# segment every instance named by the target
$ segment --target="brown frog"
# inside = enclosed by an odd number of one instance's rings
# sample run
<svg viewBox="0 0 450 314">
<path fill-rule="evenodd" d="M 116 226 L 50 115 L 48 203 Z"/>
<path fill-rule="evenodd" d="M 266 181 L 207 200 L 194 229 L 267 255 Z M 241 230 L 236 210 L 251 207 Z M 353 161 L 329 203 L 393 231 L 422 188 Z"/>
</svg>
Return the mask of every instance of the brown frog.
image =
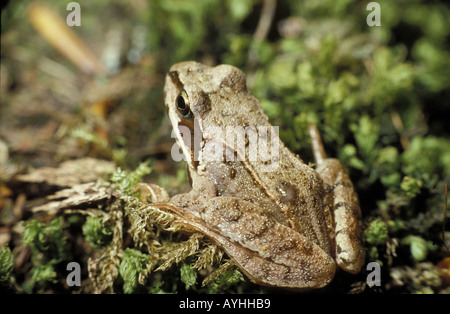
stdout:
<svg viewBox="0 0 450 314">
<path fill-rule="evenodd" d="M 154 194 L 156 202 L 165 201 L 166 206 L 189 226 L 206 235 L 222 248 L 249 279 L 257 284 L 299 289 L 323 288 L 333 279 L 337 266 L 350 273 L 358 273 L 364 262 L 364 251 L 362 239 L 361 212 L 357 196 L 352 184 L 341 163 L 336 159 L 326 159 L 317 129 L 311 124 L 310 131 L 316 163 L 316 170 L 306 164 L 281 143 L 256 99 L 247 90 L 245 76 L 241 70 L 229 65 L 211 67 L 195 62 L 184 62 L 172 66 L 166 78 L 164 94 L 166 108 L 176 140 L 187 163 L 192 188 L 190 192 L 173 196 L 169 201 L 165 192 Z M 269 149 L 273 158 L 248 159 L 250 142 L 263 133 L 260 139 L 270 139 L 265 130 L 272 131 L 271 143 L 279 143 Z M 244 145 L 237 146 L 237 137 L 229 135 L 223 130 L 229 127 L 243 131 Z M 215 150 L 215 159 L 208 158 L 207 152 Z"/>
</svg>

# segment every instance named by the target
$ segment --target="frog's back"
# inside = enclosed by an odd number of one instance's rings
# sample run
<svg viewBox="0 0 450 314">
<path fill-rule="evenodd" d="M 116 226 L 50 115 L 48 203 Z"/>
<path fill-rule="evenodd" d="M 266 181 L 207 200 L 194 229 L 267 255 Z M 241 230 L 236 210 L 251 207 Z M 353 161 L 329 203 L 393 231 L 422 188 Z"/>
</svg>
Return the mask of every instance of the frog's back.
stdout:
<svg viewBox="0 0 450 314">
<path fill-rule="evenodd" d="M 326 252 L 330 252 L 330 241 L 328 237 L 326 217 L 323 207 L 324 191 L 323 181 L 315 170 L 309 166 L 305 164 L 299 159 L 280 142 L 279 161 L 274 171 L 258 172 L 260 184 L 265 187 L 267 193 L 275 202 L 289 222 L 291 228 L 297 231 L 323 248 Z"/>
<path fill-rule="evenodd" d="M 175 64 L 168 73 L 181 82 L 188 95 L 197 95 L 203 100 L 198 102 L 202 106 L 196 106 L 197 101 L 191 100 L 191 106 L 194 116 L 201 119 L 203 141 L 210 144 L 215 140 L 224 145 L 226 150 L 231 150 L 231 156 L 236 156 L 235 161 L 224 160 L 205 163 L 204 172 L 216 185 L 219 196 L 236 196 L 260 205 L 270 215 L 283 224 L 301 233 L 310 240 L 322 247 L 326 252 L 330 251 L 323 208 L 323 183 L 316 172 L 293 155 L 283 144 L 276 134 L 275 139 L 279 145 L 269 153 L 277 155 L 270 163 L 257 157 L 249 155 L 249 147 L 256 142 L 261 145 L 259 136 L 264 132 L 274 132 L 257 99 L 251 95 L 247 89 L 245 75 L 240 69 L 230 65 L 221 65 L 211 67 L 192 61 Z M 236 139 L 224 133 L 225 138 L 218 139 L 218 132 L 208 132 L 205 126 L 215 126 L 221 128 L 235 128 L 237 133 L 244 131 L 246 144 L 244 148 L 237 145 Z M 203 103 L 210 104 L 205 111 Z M 261 149 L 257 146 L 258 154 Z"/>
<path fill-rule="evenodd" d="M 227 162 L 208 162 L 204 170 L 216 184 L 218 196 L 231 196 L 240 198 L 259 205 L 269 215 L 281 223 L 303 234 L 306 238 L 322 247 L 327 253 L 331 252 L 323 206 L 324 191 L 322 180 L 316 171 L 297 158 L 280 142 L 278 165 L 274 166 L 269 172 L 266 163 L 259 161 L 252 161 L 247 160 Z"/>
</svg>

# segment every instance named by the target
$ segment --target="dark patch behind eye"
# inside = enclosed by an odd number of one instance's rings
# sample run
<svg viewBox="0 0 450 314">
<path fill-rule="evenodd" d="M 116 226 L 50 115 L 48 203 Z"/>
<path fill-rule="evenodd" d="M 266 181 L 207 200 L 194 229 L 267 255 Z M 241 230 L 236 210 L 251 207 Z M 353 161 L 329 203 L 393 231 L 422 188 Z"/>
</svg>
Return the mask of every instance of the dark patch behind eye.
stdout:
<svg viewBox="0 0 450 314">
<path fill-rule="evenodd" d="M 183 85 L 179 78 L 179 74 L 178 71 L 170 71 L 168 74 L 171 79 L 172 83 L 176 86 L 178 90 L 182 90 L 183 89 Z"/>
<path fill-rule="evenodd" d="M 194 112 L 195 115 L 199 117 L 204 117 L 210 110 L 211 112 L 211 99 L 209 94 L 202 91 L 200 91 L 195 98 L 196 102 L 194 107 L 192 108 L 191 108 Z"/>
</svg>

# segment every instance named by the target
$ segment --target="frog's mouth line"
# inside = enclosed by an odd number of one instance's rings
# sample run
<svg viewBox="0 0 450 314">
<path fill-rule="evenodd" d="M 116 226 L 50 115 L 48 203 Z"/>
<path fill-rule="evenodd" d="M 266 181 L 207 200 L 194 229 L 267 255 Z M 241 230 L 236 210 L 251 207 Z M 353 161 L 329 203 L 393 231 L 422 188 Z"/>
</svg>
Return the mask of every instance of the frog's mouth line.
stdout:
<svg viewBox="0 0 450 314">
<path fill-rule="evenodd" d="M 202 131 L 201 133 L 200 127 L 196 124 L 198 123 L 197 119 L 194 119 L 193 123 L 187 124 L 183 123 L 182 121 L 178 122 L 178 131 L 180 136 L 179 141 L 183 141 L 183 151 L 186 158 L 189 158 L 194 169 L 197 169 L 199 162 L 199 156 L 201 149 L 201 144 L 203 140 Z M 180 132 L 180 128 L 186 130 L 186 132 Z M 183 135 L 187 133 L 189 135 Z"/>
<path fill-rule="evenodd" d="M 199 153 L 201 149 L 202 133 L 199 126 L 195 126 L 195 124 L 200 122 L 195 121 L 189 124 L 184 123 L 177 113 L 169 110 L 169 114 L 172 124 L 172 131 L 173 129 L 172 137 L 175 137 L 178 146 L 174 151 L 172 148 L 172 158 L 176 161 L 181 161 L 182 159 L 179 153 L 179 149 L 180 147 L 185 161 L 189 161 L 187 163 L 196 169 L 199 163 Z"/>
</svg>

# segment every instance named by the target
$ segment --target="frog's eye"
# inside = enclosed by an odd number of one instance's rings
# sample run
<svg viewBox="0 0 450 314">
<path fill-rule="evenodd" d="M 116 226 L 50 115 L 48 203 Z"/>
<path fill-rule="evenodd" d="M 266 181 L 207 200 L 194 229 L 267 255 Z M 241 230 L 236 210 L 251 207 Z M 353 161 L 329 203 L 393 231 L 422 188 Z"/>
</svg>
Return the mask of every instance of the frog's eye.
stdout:
<svg viewBox="0 0 450 314">
<path fill-rule="evenodd" d="M 177 109 L 181 115 L 185 118 L 189 118 L 192 114 L 191 110 L 190 109 L 189 100 L 187 94 L 185 90 L 182 90 L 180 94 L 178 95 L 176 99 L 176 103 Z"/>
</svg>

